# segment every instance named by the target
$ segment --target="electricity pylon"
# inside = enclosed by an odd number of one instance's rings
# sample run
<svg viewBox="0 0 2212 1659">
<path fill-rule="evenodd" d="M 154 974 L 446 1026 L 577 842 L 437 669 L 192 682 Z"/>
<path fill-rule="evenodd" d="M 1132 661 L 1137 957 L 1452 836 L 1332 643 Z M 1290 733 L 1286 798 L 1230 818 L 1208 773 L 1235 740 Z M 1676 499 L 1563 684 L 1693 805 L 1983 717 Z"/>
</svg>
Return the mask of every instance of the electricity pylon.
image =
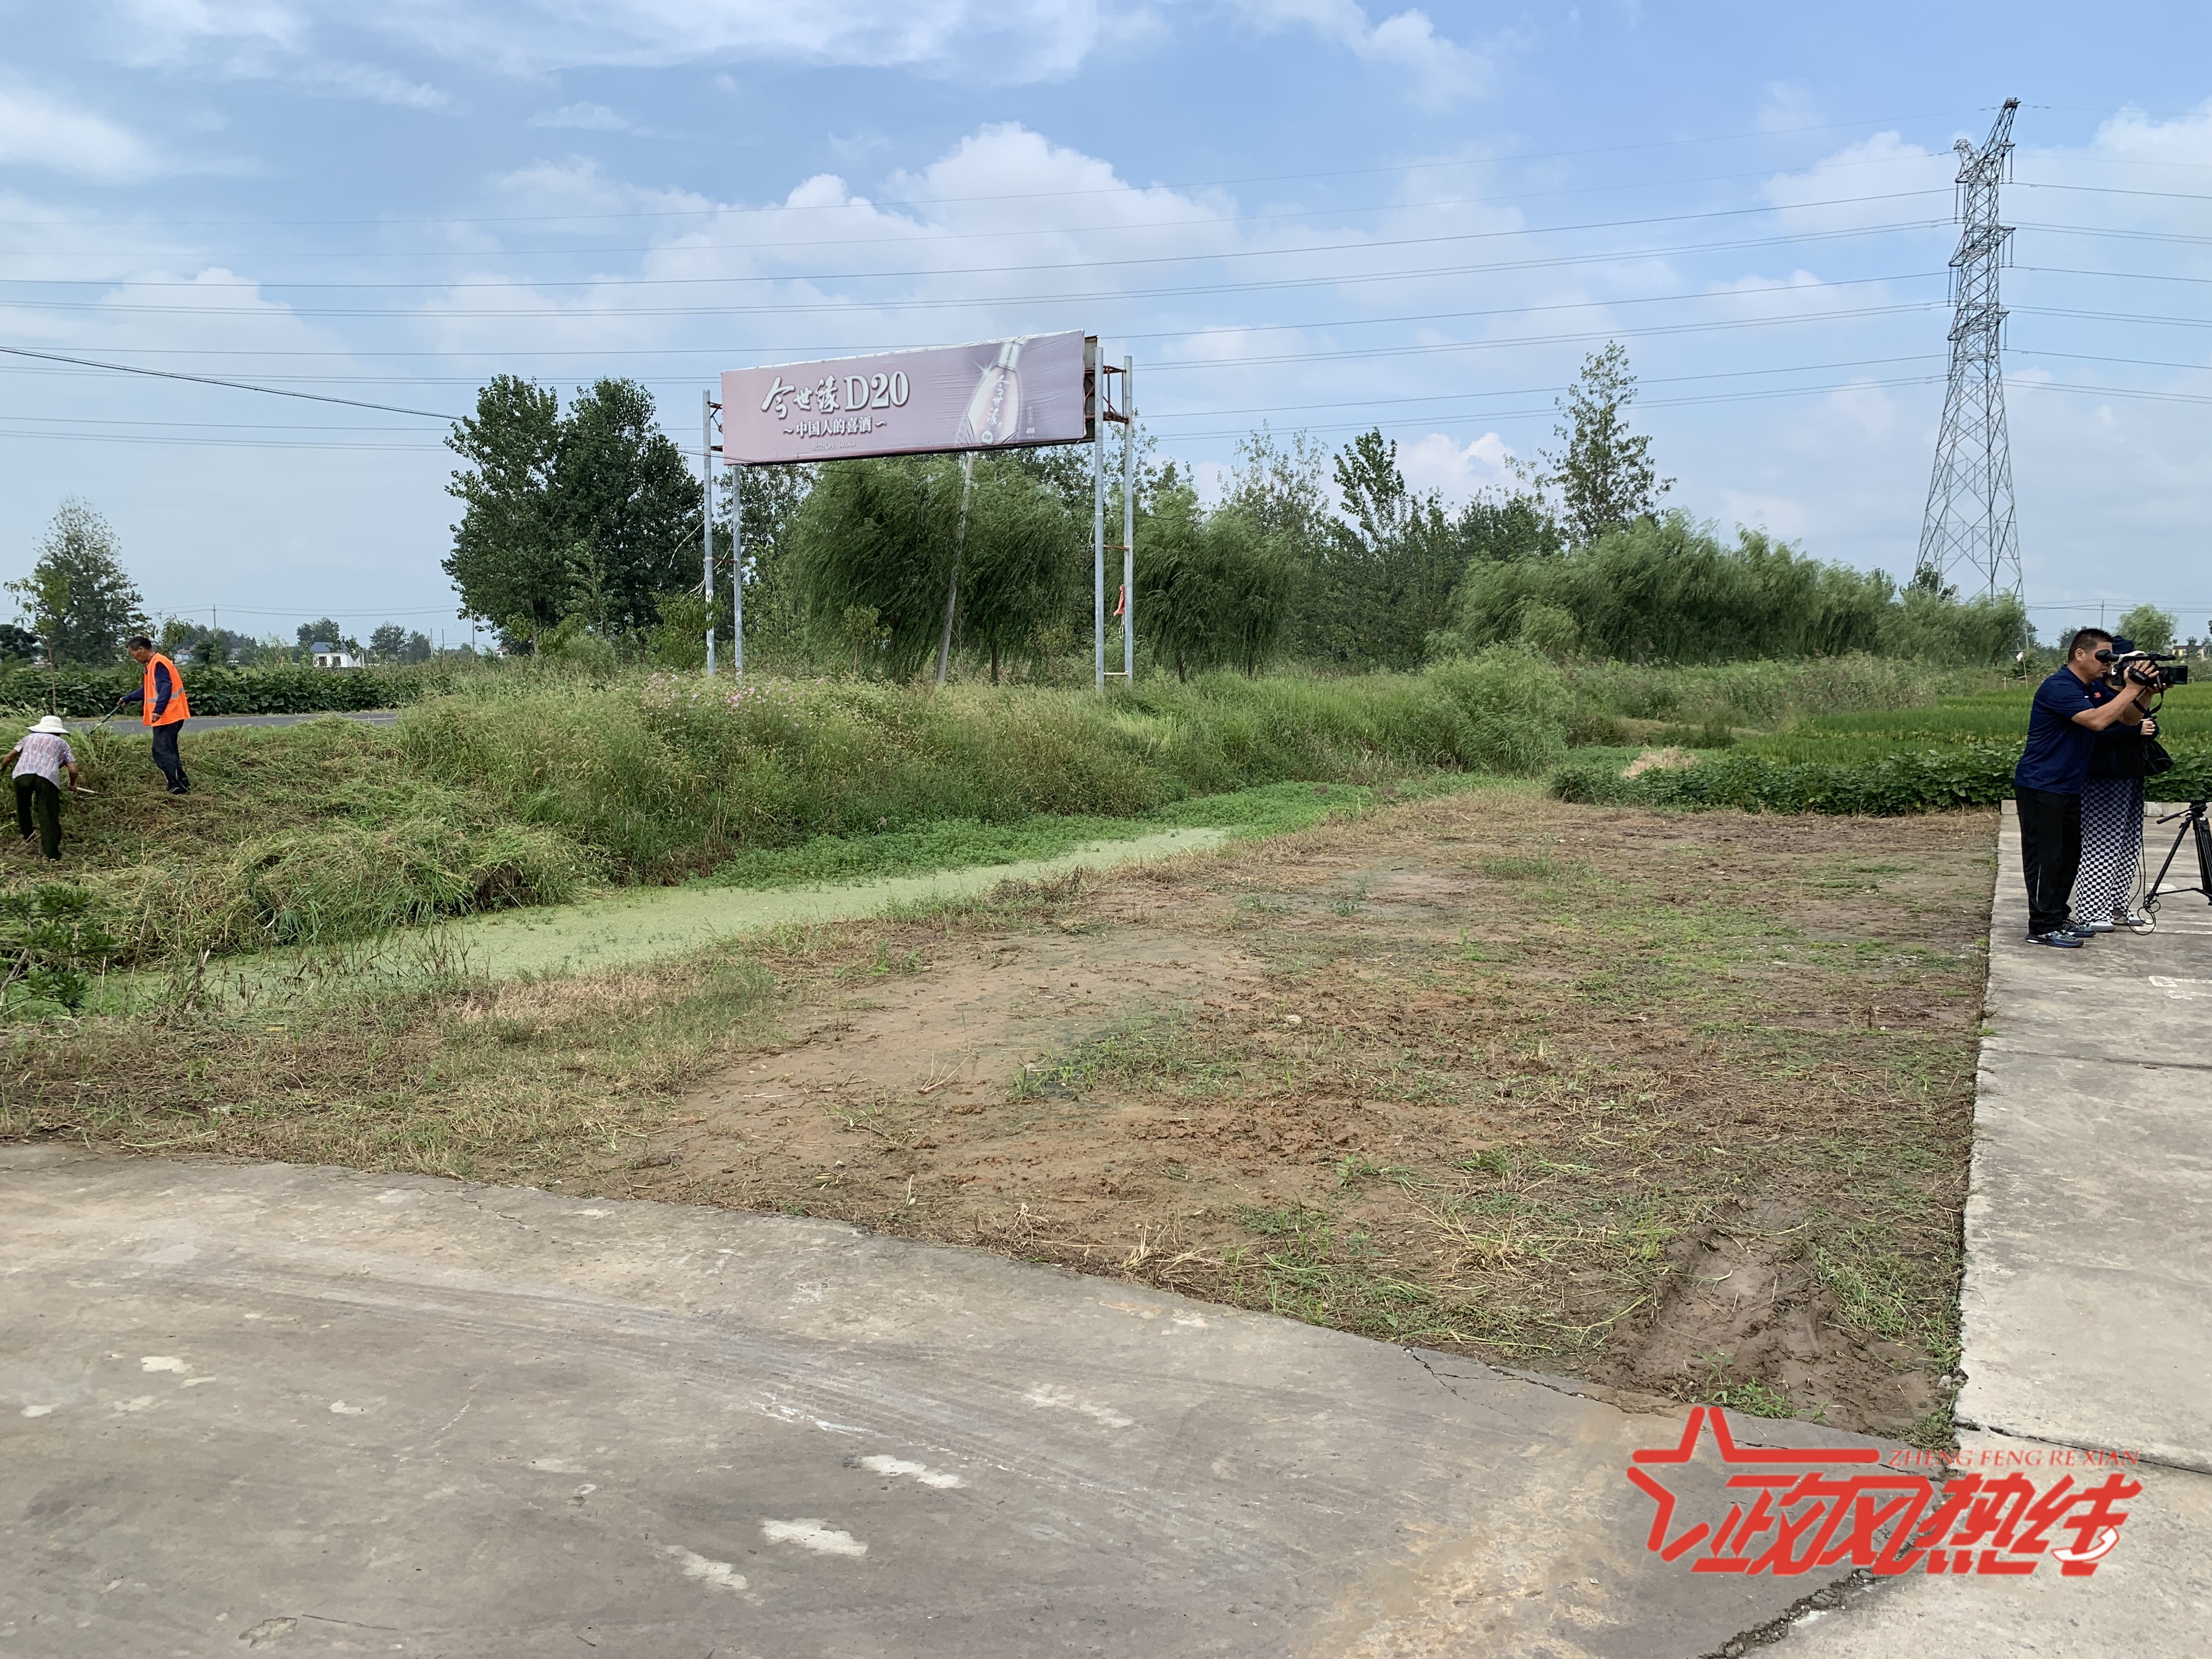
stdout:
<svg viewBox="0 0 2212 1659">
<path fill-rule="evenodd" d="M 2001 351 L 2005 311 L 1999 299 L 1999 271 L 2011 229 L 1999 222 L 1999 187 L 2008 174 L 2016 99 L 2008 99 L 1979 149 L 1962 137 L 1954 145 L 1960 158 L 1956 183 L 1961 237 L 1951 262 L 1954 319 L 1951 329 L 1948 386 L 1918 552 L 1918 569 L 1949 586 L 1956 572 L 1959 586 L 1991 595 L 2021 592 L 2021 580 L 2002 385 Z"/>
</svg>

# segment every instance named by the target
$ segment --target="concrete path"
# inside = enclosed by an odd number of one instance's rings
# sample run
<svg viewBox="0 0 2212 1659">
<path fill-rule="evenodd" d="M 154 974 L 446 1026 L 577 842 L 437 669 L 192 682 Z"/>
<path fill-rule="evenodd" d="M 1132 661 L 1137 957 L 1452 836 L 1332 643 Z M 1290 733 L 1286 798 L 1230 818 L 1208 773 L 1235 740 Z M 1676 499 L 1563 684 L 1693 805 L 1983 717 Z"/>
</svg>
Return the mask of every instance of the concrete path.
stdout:
<svg viewBox="0 0 2212 1659">
<path fill-rule="evenodd" d="M 1677 1440 L 1679 1417 L 1632 1414 L 1541 1381 L 1108 1281 L 801 1220 L 319 1170 L 125 1159 L 48 1145 L 0 1149 L 0 1655 L 52 1659 L 380 1652 L 516 1659 L 575 1653 L 635 1659 L 1266 1656 L 1525 1655 L 1692 1659 L 1773 1620 L 1819 1580 L 1694 1574 L 1647 1551 L 1654 1504 L 1624 1479 L 1632 1452 Z M 1760 1444 L 1850 1442 L 1830 1431 L 1739 1419 Z"/>
<path fill-rule="evenodd" d="M 1873 1589 L 1842 1612 L 1797 1627 L 1785 1650 L 1790 1659 L 1981 1659 L 1997 1653 L 2142 1658 L 2212 1652 L 2212 908 L 2202 897 L 2167 896 L 2154 936 L 2108 935 L 2073 953 L 2028 945 L 2016 822 L 2005 806 L 1992 924 L 1988 1027 L 1980 1060 L 1962 1306 L 1965 1385 L 1957 1404 L 1963 1449 L 2047 1459 L 2055 1448 L 2137 1452 L 2142 1487 L 2110 1558 L 2089 1578 L 2064 1579 L 2047 1566 L 2024 1578 L 1919 1577 Z M 2197 878 L 2194 854 L 2185 849 L 2169 884 Z M 2173 834 L 2151 827 L 2154 870 Z"/>
</svg>

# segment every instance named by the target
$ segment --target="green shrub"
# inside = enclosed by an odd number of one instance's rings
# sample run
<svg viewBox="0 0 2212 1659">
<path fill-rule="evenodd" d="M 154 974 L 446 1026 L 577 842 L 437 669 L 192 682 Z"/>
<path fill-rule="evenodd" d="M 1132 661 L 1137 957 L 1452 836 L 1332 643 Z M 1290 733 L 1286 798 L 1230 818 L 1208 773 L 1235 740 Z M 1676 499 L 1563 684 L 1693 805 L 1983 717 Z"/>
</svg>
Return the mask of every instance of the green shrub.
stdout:
<svg viewBox="0 0 2212 1659">
<path fill-rule="evenodd" d="M 1735 547 L 1723 546 L 1710 526 L 1677 512 L 1636 520 L 1563 555 L 1471 562 L 1455 597 L 1455 618 L 1438 643 L 1478 646 L 1527 639 L 1546 652 L 1573 647 L 1594 656 L 1628 662 L 1714 663 L 1874 653 L 1983 667 L 2008 661 L 2026 640 L 2026 614 L 2014 598 L 1967 601 L 1923 586 L 1899 590 L 1887 575 L 1817 561 L 1757 531 L 1739 529 Z"/>
<path fill-rule="evenodd" d="M 195 716 L 338 712 L 401 707 L 450 687 L 453 672 L 432 667 L 379 667 L 340 671 L 297 667 L 225 669 L 181 665 L 188 700 Z M 47 710 L 51 700 L 56 712 L 74 718 L 98 718 L 114 709 L 118 697 L 141 686 L 143 673 L 137 666 L 128 665 L 111 669 L 62 671 L 55 675 L 27 665 L 0 668 L 0 707 Z M 117 716 L 118 724 L 139 719 L 135 705 Z"/>
<path fill-rule="evenodd" d="M 42 882 L 27 890 L 0 893 L 0 959 L 5 959 L 4 975 L 0 975 L 0 1019 L 49 1018 L 73 1012 L 82 1006 L 91 988 L 91 975 L 105 967 L 117 951 L 118 941 L 100 925 L 92 894 L 68 884 Z"/>
<path fill-rule="evenodd" d="M 1740 751 L 1677 769 L 1655 769 L 1627 779 L 1616 766 L 1598 763 L 1570 763 L 1552 774 L 1551 792 L 1567 801 L 1703 809 L 1730 807 L 1750 811 L 1891 816 L 1997 803 L 2009 797 L 2021 744 L 1963 743 L 1929 749 L 1894 752 L 1875 760 L 1853 763 L 1786 762 Z M 2152 799 L 2178 800 L 2206 798 L 2212 788 L 2212 745 L 2176 749 L 2174 770 L 2150 781 Z"/>
</svg>

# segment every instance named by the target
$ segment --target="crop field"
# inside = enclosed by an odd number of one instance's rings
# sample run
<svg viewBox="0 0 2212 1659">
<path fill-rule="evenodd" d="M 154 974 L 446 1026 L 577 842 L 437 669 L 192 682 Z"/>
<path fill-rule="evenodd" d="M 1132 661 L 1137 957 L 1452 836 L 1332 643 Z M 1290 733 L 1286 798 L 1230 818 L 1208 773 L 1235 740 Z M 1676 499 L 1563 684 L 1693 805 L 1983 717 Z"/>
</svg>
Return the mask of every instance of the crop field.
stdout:
<svg viewBox="0 0 2212 1659">
<path fill-rule="evenodd" d="M 1789 762 L 1859 763 L 1904 750 L 1967 743 L 2020 744 L 2025 735 L 2033 688 L 2019 686 L 1966 696 L 1946 696 L 1918 708 L 1832 713 L 1804 717 L 1783 732 L 1745 737 L 1736 746 L 1747 752 Z M 2212 741 L 2212 685 L 2190 684 L 2166 693 L 2158 714 L 2167 741 L 2186 744 Z"/>
</svg>

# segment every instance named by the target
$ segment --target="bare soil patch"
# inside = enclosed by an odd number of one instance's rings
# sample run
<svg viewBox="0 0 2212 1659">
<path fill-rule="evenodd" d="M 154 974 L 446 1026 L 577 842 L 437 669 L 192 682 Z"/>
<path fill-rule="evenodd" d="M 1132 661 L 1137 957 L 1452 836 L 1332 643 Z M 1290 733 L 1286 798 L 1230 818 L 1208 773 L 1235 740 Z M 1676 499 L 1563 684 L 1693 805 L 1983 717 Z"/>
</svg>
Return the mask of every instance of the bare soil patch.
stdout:
<svg viewBox="0 0 2212 1659">
<path fill-rule="evenodd" d="M 777 986 L 775 1026 L 754 1048 L 682 1095 L 644 1148 L 573 1164 L 570 1189 L 789 1210 L 1015 1254 L 1613 1387 L 1936 1440 L 1947 1437 L 1975 1046 L 1983 994 L 1993 814 L 1874 820 L 1660 814 L 1570 806 L 1515 788 L 1440 799 L 1194 859 L 1018 893 L 916 919 L 790 932 L 750 953 Z"/>
</svg>

